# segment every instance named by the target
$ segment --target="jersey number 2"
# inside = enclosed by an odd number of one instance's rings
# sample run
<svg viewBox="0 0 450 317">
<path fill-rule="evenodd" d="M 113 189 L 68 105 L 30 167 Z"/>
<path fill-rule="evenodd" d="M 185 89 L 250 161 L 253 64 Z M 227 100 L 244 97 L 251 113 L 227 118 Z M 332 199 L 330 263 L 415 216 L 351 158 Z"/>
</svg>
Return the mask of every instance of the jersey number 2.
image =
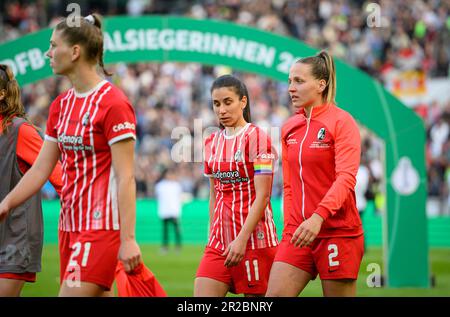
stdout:
<svg viewBox="0 0 450 317">
<path fill-rule="evenodd" d="M 257 261 L 256 259 L 252 261 L 254 269 L 255 277 L 255 281 L 259 281 L 259 274 L 258 259 Z M 252 280 L 251 272 L 250 261 L 246 259 L 245 264 L 247 272 L 247 277 L 249 282 L 253 281 Z"/>
<path fill-rule="evenodd" d="M 70 259 L 69 266 L 70 267 L 78 266 L 78 262 L 75 258 L 80 254 L 82 247 L 83 246 L 81 242 L 76 242 L 72 247 L 73 251 Z M 88 242 L 84 243 L 84 250 L 82 259 L 81 264 L 82 267 L 86 267 L 90 251 L 91 246 L 91 242 Z"/>
<path fill-rule="evenodd" d="M 335 261 L 334 259 L 338 256 L 338 248 L 336 244 L 332 244 L 328 245 L 328 251 L 333 251 L 329 254 L 328 259 L 329 257 L 329 265 L 330 267 L 339 266 L 339 261 Z"/>
</svg>

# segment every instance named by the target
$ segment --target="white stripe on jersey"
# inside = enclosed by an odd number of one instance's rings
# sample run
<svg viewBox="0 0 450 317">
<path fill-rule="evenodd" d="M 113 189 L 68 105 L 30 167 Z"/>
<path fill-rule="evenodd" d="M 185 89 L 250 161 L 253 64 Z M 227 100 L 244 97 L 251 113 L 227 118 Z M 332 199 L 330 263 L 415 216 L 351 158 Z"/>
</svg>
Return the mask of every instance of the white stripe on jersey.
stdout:
<svg viewBox="0 0 450 317">
<path fill-rule="evenodd" d="M 78 231 L 81 231 L 82 227 L 82 215 L 83 215 L 82 211 L 83 191 L 85 187 L 86 183 L 87 162 L 86 155 L 84 150 L 81 151 L 81 152 L 83 159 L 83 183 L 80 189 L 79 202 L 79 218 Z M 84 109 L 86 104 L 89 97 L 91 98 L 89 102 L 88 111 L 89 111 L 93 99 L 97 94 L 97 90 L 95 94 L 88 97 L 86 97 L 82 107 L 81 107 L 78 118 L 82 118 Z M 76 125 L 75 135 L 78 135 L 78 130 L 80 126 L 80 122 L 83 120 L 78 120 L 77 127 Z M 84 129 L 83 125 L 81 129 L 80 135 L 83 136 Z M 79 182 L 78 178 L 77 180 L 77 184 Z"/>
<path fill-rule="evenodd" d="M 69 107 L 67 106 L 70 102 L 71 97 L 72 99 L 73 93 L 73 88 L 69 90 L 65 97 L 60 100 L 60 110 L 58 118 L 58 122 L 56 127 L 58 136 L 61 132 L 61 130 L 63 123 L 64 118 L 66 118 L 67 112 L 69 109 Z M 65 101 L 67 100 L 65 109 L 64 110 L 64 112 L 61 111 L 64 107 L 63 104 L 64 100 Z"/>
<path fill-rule="evenodd" d="M 242 186 L 243 182 L 240 182 L 240 213 L 241 231 L 244 224 L 243 213 L 243 195 Z M 247 125 L 244 130 L 241 136 L 240 142 L 238 148 L 241 149 L 243 139 L 246 131 L 250 125 Z M 243 155 L 243 165 L 245 170 L 245 152 Z M 248 207 L 249 211 L 250 211 L 251 206 Z M 250 181 L 251 180 L 248 180 L 248 184 Z"/>
<path fill-rule="evenodd" d="M 217 195 L 218 197 L 220 193 L 217 193 L 216 196 L 216 207 L 215 207 L 213 215 L 212 216 L 214 220 L 214 216 L 216 213 L 216 211 L 218 207 L 223 201 L 223 193 L 218 199 Z M 214 232 L 212 231 L 213 229 L 219 221 L 219 217 L 217 217 L 217 218 L 212 225 L 211 229 L 210 227 L 211 236 L 214 237 Z M 213 240 L 211 240 L 209 246 L 211 246 Z"/>
<path fill-rule="evenodd" d="M 210 163 L 212 158 L 213 158 L 213 150 L 216 139 L 217 141 L 218 139 L 219 132 L 218 134 L 217 132 L 214 136 L 214 137 L 212 141 L 211 147 L 211 151 L 210 156 L 208 160 L 208 166 L 209 164 Z"/>
<path fill-rule="evenodd" d="M 82 150 L 83 162 L 83 184 L 80 190 L 79 209 L 79 223 L 78 227 L 80 232 L 82 230 L 82 226 L 83 206 L 83 199 L 81 199 L 85 196 L 83 194 L 86 188 L 87 180 L 87 166 L 88 164 L 86 156 L 85 150 Z M 96 90 L 93 94 L 88 97 L 86 97 L 86 100 L 90 97 L 89 105 L 86 112 L 90 114 L 95 99 L 99 91 L 100 90 Z M 84 108 L 84 104 L 81 110 L 80 109 L 79 121 L 77 125 L 77 129 L 80 122 L 82 122 L 81 118 L 84 116 L 83 112 Z M 81 130 L 80 135 L 84 136 L 85 131 L 86 127 L 84 124 Z"/>
<path fill-rule="evenodd" d="M 213 139 L 211 143 L 211 150 L 210 155 L 207 161 L 208 163 L 207 165 L 209 166 L 209 162 L 210 163 L 213 156 L 213 150 L 212 150 L 214 146 L 214 144 L 217 138 L 218 133 L 215 133 Z M 208 174 L 204 173 L 204 176 L 208 177 L 212 177 L 212 174 Z M 205 147 L 204 153 L 206 154 L 206 149 Z M 206 156 L 204 160 L 206 161 Z"/>
<path fill-rule="evenodd" d="M 249 200 L 248 207 L 250 210 L 251 206 L 251 188 L 250 181 L 248 181 L 248 194 Z M 243 165 L 246 176 L 249 180 L 249 175 L 246 166 L 245 161 L 245 157 L 244 155 L 243 160 L 244 164 Z M 254 233 L 252 233 L 250 237 L 251 241 L 252 249 L 253 251 L 255 249 L 254 238 Z M 249 132 L 248 136 L 250 137 L 250 136 L 256 129 L 256 127 L 252 127 L 254 128 Z"/>
<path fill-rule="evenodd" d="M 269 208 L 269 204 L 266 208 L 267 212 L 266 213 L 266 222 L 268 225 L 270 235 L 268 239 L 269 243 L 269 246 L 275 246 L 277 245 L 277 241 L 276 232 L 274 228 L 273 218 L 273 214 L 271 208 Z"/>
<path fill-rule="evenodd" d="M 74 159 L 74 164 L 76 171 L 76 177 L 74 181 L 74 188 L 71 201 L 73 202 L 75 199 L 77 193 L 77 189 L 79 181 L 79 177 L 78 158 L 78 151 L 74 151 L 75 158 Z M 71 207 L 72 215 L 71 214 L 72 220 L 72 231 L 75 231 L 75 207 L 72 203 Z M 80 110 L 79 117 L 81 114 L 83 109 L 85 108 L 88 98 L 84 98 L 83 104 Z M 78 120 L 75 130 L 75 131 L 74 135 L 78 135 L 78 131 L 80 124 L 80 120 Z M 78 220 L 81 221 L 82 214 L 80 214 Z M 81 200 L 82 198 L 80 195 L 79 199 Z M 70 117 L 69 115 L 69 120 L 67 121 L 70 121 Z M 67 129 L 67 127 L 65 131 L 66 133 Z"/>
<path fill-rule="evenodd" d="M 277 238 L 276 233 L 275 226 L 273 218 L 273 212 L 271 208 L 267 207 L 268 214 L 267 219 L 267 220 L 269 224 L 270 231 L 272 239 L 272 245 L 275 246 L 277 245 Z"/>
<path fill-rule="evenodd" d="M 267 213 L 267 209 L 268 211 L 267 205 L 266 208 L 264 210 L 264 214 L 265 218 L 264 225 L 266 233 L 265 233 L 267 237 L 268 245 L 270 247 L 272 246 L 271 239 L 272 237 L 270 233 L 270 230 L 268 222 Z"/>
<path fill-rule="evenodd" d="M 61 130 L 60 130 L 63 123 L 63 118 L 61 117 L 65 117 L 67 112 L 69 108 L 68 106 L 70 102 L 70 98 L 72 97 L 73 93 L 73 89 L 70 89 L 66 95 L 65 97 L 60 100 L 60 111 L 59 113 L 57 126 L 55 127 L 57 130 L 57 135 L 59 135 Z M 59 228 L 62 229 L 68 229 L 68 223 L 67 216 L 65 212 L 61 213 Z M 64 183 L 66 183 L 67 175 L 66 173 L 62 173 L 62 180 L 63 186 L 64 188 Z M 61 210 L 65 210 L 65 204 L 64 200 L 61 200 L 62 202 Z M 64 105 L 63 106 L 65 100 L 66 102 L 66 106 L 63 113 L 61 110 L 63 109 Z M 63 161 L 62 169 L 64 172 L 65 165 Z M 65 154 L 61 153 L 61 157 Z"/>
<path fill-rule="evenodd" d="M 208 247 L 211 247 L 212 243 L 214 240 L 215 239 L 214 234 L 212 234 L 211 230 L 209 233 L 209 238 L 208 236 L 209 241 L 208 243 Z"/>
<path fill-rule="evenodd" d="M 222 244 L 222 249 L 224 249 L 225 243 L 224 244 L 223 231 L 223 225 L 224 227 L 223 220 L 223 208 L 224 204 L 223 195 L 224 197 L 223 190 L 223 185 L 224 184 L 220 183 L 222 196 L 222 202 L 219 214 L 220 220 L 220 241 Z M 224 145 L 226 143 L 224 138 L 223 137 L 223 142 L 221 152 L 220 150 L 220 155 L 218 163 L 218 171 L 221 172 L 220 167 L 220 163 L 222 159 Z M 217 157 L 216 155 L 215 158 Z"/>
<path fill-rule="evenodd" d="M 94 128 L 93 123 L 99 109 L 99 102 L 103 99 L 104 95 L 108 93 L 111 89 L 111 85 L 105 89 L 105 90 L 99 97 L 95 104 L 95 109 L 91 119 L 89 120 L 90 124 L 90 144 L 92 148 L 92 158 L 93 174 L 89 184 L 88 195 L 88 205 L 86 217 L 86 230 L 90 230 L 90 217 L 92 205 L 91 203 L 92 191 L 92 186 L 94 181 L 96 177 L 96 157 L 94 141 L 93 130 Z M 105 212 L 107 213 L 107 209 Z"/>
<path fill-rule="evenodd" d="M 58 133 L 58 135 L 67 133 L 67 129 L 69 125 L 70 118 L 73 110 L 76 99 L 75 95 L 74 97 L 73 95 L 73 101 L 66 119 L 65 123 L 62 124 L 61 133 Z M 67 225 L 70 229 L 70 224 L 72 225 L 70 230 L 75 232 L 75 219 L 73 205 L 72 206 L 68 206 L 72 211 L 70 214 L 70 219 L 66 219 L 69 221 Z M 63 163 L 63 170 L 66 170 L 67 164 L 67 156 L 66 152 L 63 151 L 62 161 Z M 65 183 L 62 187 L 67 187 L 67 176 L 65 179 Z M 78 169 L 76 169 L 76 180 L 78 177 Z M 75 183 L 75 191 L 76 189 L 76 181 Z M 73 200 L 73 196 L 72 196 L 72 202 Z"/>
<path fill-rule="evenodd" d="M 235 185 L 233 182 L 232 187 L 233 196 L 231 212 L 232 214 L 233 227 L 233 231 L 234 237 L 233 235 L 233 240 L 237 237 L 237 233 L 236 226 L 234 210 L 235 202 L 235 193 L 234 189 Z M 237 138 L 234 138 L 233 143 L 231 149 L 231 155 L 234 151 L 234 149 Z M 233 160 L 234 159 L 230 159 L 230 164 L 229 169 L 232 170 Z M 236 170 L 237 168 L 237 163 L 236 165 Z M 242 137 L 241 135 L 241 139 L 242 141 Z"/>
<path fill-rule="evenodd" d="M 217 195 L 218 197 L 219 192 L 216 192 L 216 205 L 215 203 L 213 214 L 210 216 L 214 219 L 219 205 L 222 200 L 222 197 L 223 195 L 218 199 Z M 215 239 L 214 232 L 212 231 L 219 219 L 218 217 L 214 223 L 213 224 L 211 229 L 210 227 L 210 235 L 212 238 L 209 244 L 210 247 Z M 216 138 L 217 134 L 214 137 L 213 142 L 211 145 L 211 152 L 209 160 L 210 163 L 211 161 L 212 156 L 213 158 L 213 153 L 214 143 L 217 139 L 218 144 L 216 145 L 219 146 L 219 138 Z M 215 160 L 214 162 L 213 164 L 215 164 Z M 214 168 L 215 165 L 213 165 Z"/>
<path fill-rule="evenodd" d="M 112 215 L 113 225 L 113 229 L 118 231 L 119 227 L 119 212 L 118 207 L 117 180 L 115 176 L 114 170 L 112 165 L 111 164 L 110 179 L 108 186 L 110 192 L 111 192 Z M 109 214 L 108 217 L 109 219 Z"/>
<path fill-rule="evenodd" d="M 105 219 L 106 225 L 106 230 L 110 230 L 109 222 L 110 208 L 111 197 L 110 194 L 111 194 L 109 186 L 111 182 L 111 173 L 108 184 L 107 195 L 105 214 L 106 212 Z"/>
</svg>

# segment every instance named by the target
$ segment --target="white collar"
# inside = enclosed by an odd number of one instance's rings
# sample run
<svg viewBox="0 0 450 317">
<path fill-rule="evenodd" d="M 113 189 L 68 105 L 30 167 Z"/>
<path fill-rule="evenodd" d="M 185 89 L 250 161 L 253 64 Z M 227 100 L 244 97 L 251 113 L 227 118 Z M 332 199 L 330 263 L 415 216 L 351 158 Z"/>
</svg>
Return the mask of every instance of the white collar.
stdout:
<svg viewBox="0 0 450 317">
<path fill-rule="evenodd" d="M 105 80 L 100 81 L 97 85 L 88 91 L 83 93 L 78 93 L 74 88 L 74 93 L 76 97 L 81 98 L 87 97 L 88 96 L 94 92 L 99 89 L 105 84 L 107 83 L 107 80 L 103 79 Z"/>
<path fill-rule="evenodd" d="M 246 125 L 242 127 L 239 131 L 232 135 L 227 135 L 226 131 L 226 127 L 225 129 L 224 127 L 223 134 L 226 140 L 227 139 L 231 139 L 239 135 L 245 131 L 250 125 L 252 123 L 247 123 Z"/>
</svg>

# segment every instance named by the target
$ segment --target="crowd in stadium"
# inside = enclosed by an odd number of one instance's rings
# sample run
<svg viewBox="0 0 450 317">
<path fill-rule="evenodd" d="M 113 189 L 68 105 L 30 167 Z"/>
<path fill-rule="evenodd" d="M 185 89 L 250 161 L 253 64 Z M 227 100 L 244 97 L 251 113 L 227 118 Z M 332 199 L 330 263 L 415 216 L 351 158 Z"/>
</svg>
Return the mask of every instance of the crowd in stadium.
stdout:
<svg viewBox="0 0 450 317">
<path fill-rule="evenodd" d="M 175 1 L 140 0 L 92 1 L 78 1 L 84 14 L 95 11 L 105 15 L 173 14 L 199 18 L 228 20 L 296 38 L 318 48 L 327 48 L 336 57 L 347 61 L 384 83 L 391 69 L 407 70 L 420 69 L 429 77 L 449 77 L 450 43 L 450 5 L 448 1 L 429 0 L 407 1 L 378 1 L 381 11 L 381 27 L 369 27 L 367 21 L 366 1 L 354 0 L 329 1 L 297 0 L 221 0 Z M 192 159 L 202 144 L 194 134 L 194 120 L 201 118 L 202 129 L 216 125 L 209 98 L 209 88 L 214 78 L 227 71 L 219 66 L 211 67 L 194 64 L 167 63 L 163 64 L 112 65 L 107 68 L 114 73 L 111 80 L 125 91 L 135 108 L 138 122 L 138 140 L 136 170 L 139 197 L 153 197 L 154 186 L 165 166 L 173 164 L 174 145 L 191 144 Z M 449 213 L 450 163 L 450 100 L 446 104 L 430 103 L 422 114 L 427 130 L 428 196 L 439 205 L 440 213 Z M 0 43 L 7 41 L 52 25 L 59 17 L 67 14 L 66 7 L 71 1 L 24 1 L 2 1 L 0 7 Z M 258 125 L 264 127 L 280 127 L 290 114 L 286 84 L 249 74 L 237 74 L 248 86 L 251 99 L 252 120 Z M 23 96 L 30 120 L 44 130 L 50 102 L 61 92 L 69 88 L 68 83 L 62 79 L 54 77 L 23 88 Z M 209 193 L 200 162 L 175 163 L 184 192 L 192 197 L 207 198 Z M 380 178 L 382 142 L 363 129 L 362 136 L 364 161 L 371 167 L 374 178 Z M 172 138 L 173 127 L 186 127 L 190 129 L 192 136 L 181 139 Z M 275 175 L 273 194 L 275 198 L 281 196 L 281 169 Z M 50 198 L 53 192 L 49 191 L 45 194 Z"/>
</svg>

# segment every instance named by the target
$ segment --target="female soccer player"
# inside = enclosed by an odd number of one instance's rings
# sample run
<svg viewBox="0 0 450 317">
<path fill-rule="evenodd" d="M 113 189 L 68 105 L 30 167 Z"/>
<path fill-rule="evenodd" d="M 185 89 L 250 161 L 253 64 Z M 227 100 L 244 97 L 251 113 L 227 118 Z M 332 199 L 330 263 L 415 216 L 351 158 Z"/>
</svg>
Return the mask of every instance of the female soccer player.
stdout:
<svg viewBox="0 0 450 317">
<path fill-rule="evenodd" d="M 360 139 L 358 127 L 351 115 L 336 106 L 335 100 L 336 82 L 335 66 L 332 57 L 323 50 L 318 55 L 301 59 L 291 67 L 289 75 L 289 91 L 293 106 L 298 111 L 282 127 L 282 159 L 284 190 L 284 225 L 283 237 L 277 252 L 270 275 L 267 296 L 298 296 L 310 280 L 320 275 L 324 296 L 356 296 L 356 281 L 363 254 L 364 239 L 362 226 L 356 205 L 354 188 L 360 157 Z"/>
<path fill-rule="evenodd" d="M 19 296 L 25 282 L 35 282 L 37 272 L 41 271 L 41 260 L 43 240 L 43 225 L 40 193 L 37 193 L 15 209 L 0 225 L 0 297 L 9 296 Z M 0 151 L 1 155 L 0 166 L 0 174 L 2 178 L 0 185 L 0 199 L 4 198 L 8 193 L 19 181 L 35 161 L 43 142 L 35 128 L 27 122 L 24 108 L 20 96 L 20 89 L 11 69 L 6 65 L 0 64 Z M 61 166 L 59 162 L 49 179 L 59 194 L 61 189 Z"/>
<path fill-rule="evenodd" d="M 204 167 L 205 175 L 210 177 L 210 218 L 211 222 L 209 240 L 197 272 L 194 289 L 194 296 L 202 296 L 221 297 L 226 295 L 228 291 L 249 296 L 260 296 L 265 294 L 269 273 L 278 243 L 270 201 L 273 171 L 276 154 L 272 148 L 270 139 L 261 129 L 250 123 L 250 104 L 247 90 L 244 84 L 230 74 L 217 78 L 211 88 L 214 111 L 220 123 L 222 130 L 211 135 L 205 142 L 205 158 Z"/>
<path fill-rule="evenodd" d="M 103 38 L 100 19 L 97 15 L 90 15 L 70 25 L 64 20 L 55 27 L 50 40 L 50 50 L 46 53 L 50 60 L 50 64 L 55 74 L 65 75 L 74 87 L 56 98 L 50 107 L 44 144 L 37 161 L 16 187 L 4 200 L 0 205 L 0 217 L 39 190 L 60 156 L 63 167 L 62 207 L 59 225 L 60 274 L 61 284 L 59 296 L 102 296 L 111 288 L 118 259 L 122 261 L 127 272 L 131 271 L 141 262 L 141 253 L 135 239 L 135 191 L 134 168 L 135 118 L 134 111 L 125 95 L 117 88 L 102 78 L 97 72 L 98 64 L 106 75 L 103 65 Z"/>
</svg>

